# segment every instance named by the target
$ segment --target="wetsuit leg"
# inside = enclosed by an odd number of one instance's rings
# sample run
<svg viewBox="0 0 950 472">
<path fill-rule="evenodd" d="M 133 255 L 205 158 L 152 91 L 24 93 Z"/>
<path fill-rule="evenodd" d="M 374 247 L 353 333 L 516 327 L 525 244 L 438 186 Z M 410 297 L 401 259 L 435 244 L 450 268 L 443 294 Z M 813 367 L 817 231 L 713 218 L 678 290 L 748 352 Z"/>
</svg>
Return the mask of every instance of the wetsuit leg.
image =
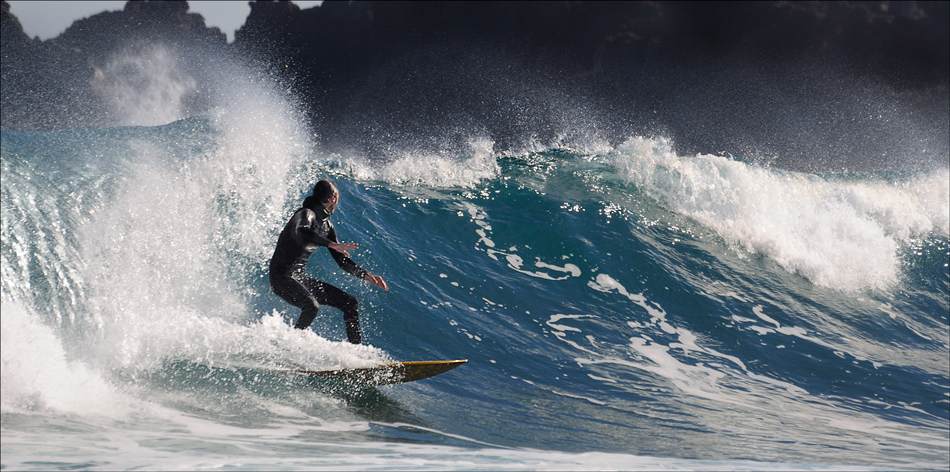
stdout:
<svg viewBox="0 0 950 472">
<path fill-rule="evenodd" d="M 301 309 L 301 313 L 295 325 L 296 329 L 306 329 L 311 325 L 316 316 L 321 303 L 342 310 L 348 341 L 354 344 L 361 344 L 361 331 L 358 313 L 358 301 L 355 297 L 332 285 L 307 277 L 299 281 L 291 277 L 283 277 L 275 276 L 270 278 L 272 289 L 277 295 L 292 305 Z"/>
<path fill-rule="evenodd" d="M 301 310 L 301 313 L 295 325 L 295 329 L 306 329 L 311 325 L 317 314 L 319 308 L 308 306 L 307 306 Z"/>
<path fill-rule="evenodd" d="M 288 276 L 283 277 L 277 276 L 273 276 L 269 278 L 273 292 L 292 305 L 301 309 L 301 313 L 295 325 L 296 329 L 306 329 L 312 323 L 316 316 L 319 309 L 319 303 L 307 286 L 293 278 Z M 316 282 L 315 280 L 307 278 L 306 280 Z"/>
<path fill-rule="evenodd" d="M 343 314 L 347 337 L 349 341 L 354 344 L 361 344 L 361 331 L 358 313 L 358 301 L 355 297 L 336 287 L 324 282 L 312 279 L 308 279 L 303 283 L 316 299 L 318 303 L 337 308 L 341 310 Z"/>
</svg>

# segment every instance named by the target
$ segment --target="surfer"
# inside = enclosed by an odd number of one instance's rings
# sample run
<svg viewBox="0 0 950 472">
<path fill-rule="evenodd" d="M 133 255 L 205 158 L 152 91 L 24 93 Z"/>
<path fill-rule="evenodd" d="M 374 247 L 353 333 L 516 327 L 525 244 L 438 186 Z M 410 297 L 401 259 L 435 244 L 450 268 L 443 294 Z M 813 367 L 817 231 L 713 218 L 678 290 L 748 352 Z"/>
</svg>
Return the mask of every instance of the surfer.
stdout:
<svg viewBox="0 0 950 472">
<path fill-rule="evenodd" d="M 354 344 L 360 344 L 362 340 L 358 314 L 358 302 L 355 297 L 332 285 L 306 276 L 305 267 L 311 253 L 319 247 L 326 247 L 340 268 L 354 276 L 386 290 L 387 286 L 382 277 L 371 274 L 351 260 L 347 250 L 359 248 L 356 243 L 339 243 L 334 226 L 329 220 L 339 202 L 339 193 L 337 187 L 330 180 L 324 179 L 316 183 L 311 196 L 305 199 L 301 208 L 295 212 L 280 234 L 270 265 L 269 279 L 273 292 L 286 301 L 302 310 L 295 325 L 296 329 L 307 329 L 315 318 L 321 304 L 342 309 L 348 341 Z"/>
</svg>

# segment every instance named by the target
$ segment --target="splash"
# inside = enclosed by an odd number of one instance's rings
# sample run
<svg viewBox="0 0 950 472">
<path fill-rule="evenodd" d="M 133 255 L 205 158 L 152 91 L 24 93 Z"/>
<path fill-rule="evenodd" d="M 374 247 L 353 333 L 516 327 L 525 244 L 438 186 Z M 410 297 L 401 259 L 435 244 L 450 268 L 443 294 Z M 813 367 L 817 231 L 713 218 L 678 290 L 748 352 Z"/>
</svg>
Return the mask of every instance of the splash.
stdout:
<svg viewBox="0 0 950 472">
<path fill-rule="evenodd" d="M 293 330 L 280 313 L 260 313 L 255 301 L 268 294 L 250 288 L 265 272 L 277 233 L 287 217 L 288 197 L 310 182 L 306 172 L 312 143 L 295 101 L 259 71 L 232 64 L 222 67 L 214 96 L 218 104 L 211 117 L 194 117 L 161 126 L 66 132 L 45 139 L 72 144 L 67 157 L 55 152 L 32 156 L 30 147 L 17 148 L 13 156 L 4 140 L 4 244 L 3 259 L 4 409 L 52 408 L 61 411 L 98 411 L 96 406 L 73 404 L 60 399 L 61 391 L 82 392 L 84 396 L 107 398 L 111 383 L 161 369 L 171 361 L 214 366 L 251 361 L 256 366 L 302 365 L 314 369 L 367 366 L 389 359 L 380 349 L 327 340 L 310 331 Z M 129 63 L 130 74 L 156 75 L 142 86 L 154 88 L 156 100 L 174 102 L 185 96 L 164 85 L 189 80 L 175 74 L 175 61 L 158 45 Z M 147 95 L 127 103 L 130 118 L 147 102 Z M 177 111 L 170 109 L 147 118 L 159 122 L 176 117 Z M 44 357 L 37 348 L 54 357 L 45 368 L 35 368 Z M 165 73 L 150 74 L 148 67 L 164 68 Z M 134 76 L 116 87 L 135 85 Z"/>
<path fill-rule="evenodd" d="M 167 124 L 187 116 L 185 111 L 186 101 L 198 91 L 198 83 L 183 67 L 175 50 L 168 46 L 160 44 L 146 44 L 126 47 L 112 57 L 103 69 L 96 68 L 92 86 L 111 105 L 119 123 L 127 125 L 150 126 Z"/>
<path fill-rule="evenodd" d="M 2 411 L 6 413 L 50 410 L 63 413 L 111 417 L 120 416 L 128 412 L 131 406 L 130 400 L 120 394 L 99 375 L 82 362 L 70 361 L 54 331 L 40 322 L 35 316 L 17 303 L 4 301 L 2 307 L 2 324 L 0 328 L 2 356 L 2 378 L 0 384 L 2 391 Z"/>
</svg>

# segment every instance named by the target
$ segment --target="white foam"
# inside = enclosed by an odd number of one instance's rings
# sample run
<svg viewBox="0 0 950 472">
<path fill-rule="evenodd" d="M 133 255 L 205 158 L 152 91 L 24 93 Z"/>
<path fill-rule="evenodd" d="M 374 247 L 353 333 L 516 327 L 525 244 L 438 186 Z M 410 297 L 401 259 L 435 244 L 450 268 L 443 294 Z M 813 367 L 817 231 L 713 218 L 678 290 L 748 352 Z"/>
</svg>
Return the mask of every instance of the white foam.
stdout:
<svg viewBox="0 0 950 472">
<path fill-rule="evenodd" d="M 653 306 L 647 303 L 647 299 L 642 293 L 636 294 L 629 293 L 624 286 L 610 276 L 602 273 L 596 276 L 595 280 L 588 282 L 589 287 L 602 292 L 608 293 L 615 290 L 629 299 L 647 311 L 651 316 L 651 325 L 661 321 L 665 321 L 665 311 L 657 304 L 653 301 Z"/>
<path fill-rule="evenodd" d="M 486 250 L 492 255 L 500 254 L 503 255 L 508 263 L 508 267 L 518 272 L 532 277 L 550 280 L 565 280 L 572 276 L 579 277 L 581 272 L 577 266 L 569 263 L 563 266 L 558 266 L 545 263 L 539 260 L 534 263 L 536 267 L 569 274 L 564 276 L 551 276 L 548 272 L 538 271 L 531 271 L 523 269 L 524 262 L 522 258 L 516 254 L 512 254 L 490 249 Z M 486 243 L 487 246 L 494 247 L 494 245 L 489 245 Z"/>
<path fill-rule="evenodd" d="M 561 340 L 592 356 L 586 359 L 576 359 L 579 364 L 614 364 L 627 366 L 653 373 L 666 379 L 684 393 L 725 403 L 743 405 L 746 401 L 732 395 L 729 389 L 719 384 L 728 377 L 731 383 L 740 382 L 749 379 L 760 388 L 771 389 L 777 387 L 793 395 L 807 394 L 804 390 L 792 384 L 751 373 L 740 359 L 699 344 L 697 336 L 687 329 L 675 326 L 666 319 L 666 312 L 656 302 L 649 302 L 643 294 L 632 294 L 617 280 L 606 274 L 598 274 L 595 280 L 587 284 L 593 289 L 607 293 L 616 292 L 645 310 L 651 317 L 648 322 L 627 322 L 628 326 L 640 332 L 640 336 L 631 338 L 629 346 L 637 355 L 633 361 L 616 355 L 604 355 L 568 339 L 567 331 L 581 331 L 576 328 L 553 323 L 562 319 L 582 320 L 585 315 L 556 315 L 547 324 L 554 329 L 561 328 L 554 334 Z M 707 356 L 728 361 L 738 369 L 716 368 L 698 363 L 691 365 L 674 356 L 671 352 L 682 351 L 682 357 Z M 664 346 L 647 334 L 651 330 L 660 330 L 660 336 L 677 335 L 676 341 Z M 770 320 L 779 328 L 779 324 L 764 314 L 759 306 L 753 311 L 764 320 Z M 815 341 L 797 330 L 791 330 L 788 334 Z M 649 363 L 638 362 L 639 359 L 649 360 Z M 596 345 L 593 340 L 589 340 L 592 347 Z M 774 330 L 762 328 L 770 333 Z"/>
<path fill-rule="evenodd" d="M 519 273 L 536 278 L 555 281 L 565 280 L 571 277 L 577 277 L 581 276 L 581 270 L 576 264 L 566 263 L 562 266 L 547 263 L 537 258 L 533 266 L 538 268 L 568 274 L 563 276 L 552 275 L 544 270 L 534 271 L 524 269 L 525 260 L 518 254 L 514 254 L 518 251 L 517 246 L 509 246 L 508 252 L 496 249 L 496 244 L 491 238 L 492 227 L 488 221 L 488 215 L 483 209 L 467 201 L 458 202 L 459 209 L 458 215 L 462 216 L 467 213 L 478 227 L 475 232 L 479 237 L 475 248 L 484 251 L 492 259 L 498 261 L 500 255 L 507 263 L 507 267 Z M 571 257 L 566 255 L 561 260 L 569 259 Z"/>
<path fill-rule="evenodd" d="M 119 417 L 130 411 L 130 401 L 118 392 L 96 372 L 81 362 L 68 359 L 61 341 L 49 327 L 45 326 L 30 312 L 15 302 L 4 301 L 0 307 L 0 338 L 0 350 L 3 364 L 0 370 L 1 409 L 5 413 L 31 411 L 49 411 L 68 414 Z"/>
<path fill-rule="evenodd" d="M 402 157 L 383 165 L 355 159 L 345 162 L 356 180 L 381 181 L 394 185 L 405 186 L 423 186 L 435 188 L 471 188 L 481 180 L 495 177 L 501 172 L 492 150 L 493 142 L 482 137 L 469 141 L 470 148 L 468 154 L 460 159 L 454 155 L 442 155 L 434 153 L 409 151 L 405 152 Z"/>
<path fill-rule="evenodd" d="M 588 452 L 578 453 L 492 446 L 460 436 L 447 434 L 419 426 L 395 423 L 387 427 L 426 431 L 478 446 L 462 447 L 410 442 L 326 442 L 312 437 L 312 425 L 287 427 L 279 429 L 237 429 L 218 424 L 211 425 L 213 429 L 202 430 L 190 425 L 187 434 L 175 429 L 158 433 L 135 431 L 132 437 L 113 433 L 106 437 L 109 454 L 103 455 L 100 438 L 96 434 L 94 445 L 82 444 L 71 449 L 70 460 L 75 464 L 98 463 L 103 468 L 122 470 L 149 469 L 174 470 L 214 470 L 229 469 L 252 470 L 394 470 L 641 470 L 645 471 L 664 470 L 873 470 L 861 467 L 820 464 L 771 463 L 733 460 L 721 461 L 664 458 L 618 453 Z M 4 463 L 14 470 L 30 469 L 36 465 L 35 452 L 19 452 L 15 444 L 4 451 Z M 202 434 L 201 447 L 169 453 L 164 448 L 142 444 L 161 444 L 193 441 L 196 433 Z M 342 423 L 334 424 L 343 433 L 362 432 L 368 429 L 366 423 Z M 596 404 L 602 403 L 597 400 L 566 394 Z"/>
<path fill-rule="evenodd" d="M 900 441 L 908 450 L 933 451 L 936 444 L 945 438 L 898 423 L 844 408 L 833 399 L 811 394 L 795 384 L 753 372 L 739 359 L 706 346 L 695 334 L 666 319 L 666 312 L 640 294 L 631 294 L 620 282 L 606 274 L 601 274 L 588 285 L 599 292 L 620 294 L 641 308 L 650 307 L 657 310 L 647 322 L 637 309 L 630 316 L 642 320 L 625 324 L 638 332 L 625 346 L 599 341 L 590 335 L 584 335 L 584 325 L 597 319 L 598 325 L 608 321 L 595 315 L 573 314 L 558 314 L 550 317 L 547 324 L 557 339 L 576 349 L 581 356 L 574 359 L 580 367 L 608 366 L 609 377 L 596 370 L 587 373 L 589 378 L 603 382 L 611 388 L 641 384 L 650 386 L 649 390 L 655 391 L 658 384 L 673 387 L 673 395 L 683 394 L 693 397 L 683 403 L 702 406 L 702 411 L 712 423 L 726 424 L 734 414 L 746 421 L 751 418 L 764 425 L 797 423 L 818 437 L 837 437 L 839 430 L 858 433 L 867 437 L 870 445 L 883 441 Z M 793 336 L 829 347 L 827 343 L 805 335 L 805 329 L 783 326 L 775 319 L 766 315 L 762 306 L 756 306 L 752 309 L 758 319 L 771 324 L 774 328 L 752 327 L 783 335 Z M 624 375 L 625 367 L 656 376 L 648 379 L 639 374 Z M 608 398 L 602 406 L 623 408 L 620 401 Z M 939 419 L 926 420 L 934 428 L 942 428 Z M 739 322 L 752 323 L 757 319 L 737 317 Z M 676 341 L 663 344 L 672 335 L 676 336 Z M 902 404 L 903 409 L 913 410 L 915 406 Z M 603 332 L 602 325 L 593 331 Z"/>
<path fill-rule="evenodd" d="M 573 315 L 555 314 L 557 315 L 552 315 L 546 323 L 548 326 L 557 331 L 563 332 L 564 331 L 570 331 L 581 332 L 581 330 L 577 328 L 569 326 L 564 325 L 556 324 L 556 322 L 562 319 L 577 319 L 590 317 L 590 315 Z"/>
<path fill-rule="evenodd" d="M 950 230 L 950 193 L 950 171 L 935 171 L 901 183 L 833 180 L 812 175 L 768 169 L 720 156 L 710 155 L 683 157 L 676 155 L 667 140 L 639 138 L 629 139 L 608 156 L 609 161 L 623 177 L 672 210 L 692 218 L 714 230 L 728 242 L 749 253 L 761 253 L 774 260 L 788 271 L 800 274 L 818 285 L 846 291 L 889 288 L 897 284 L 899 272 L 898 246 L 912 237 L 933 232 L 946 236 Z"/>
</svg>

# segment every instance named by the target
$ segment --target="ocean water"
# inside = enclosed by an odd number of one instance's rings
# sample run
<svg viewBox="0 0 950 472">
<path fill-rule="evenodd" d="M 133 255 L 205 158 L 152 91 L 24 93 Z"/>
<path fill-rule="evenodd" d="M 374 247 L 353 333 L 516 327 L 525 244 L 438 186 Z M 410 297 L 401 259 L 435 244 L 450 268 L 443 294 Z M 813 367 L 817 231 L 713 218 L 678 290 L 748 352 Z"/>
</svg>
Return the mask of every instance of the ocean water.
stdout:
<svg viewBox="0 0 950 472">
<path fill-rule="evenodd" d="M 290 98 L 252 81 L 216 112 L 157 125 L 2 134 L 2 469 L 702 469 L 946 469 L 950 462 L 950 171 L 946 168 L 867 173 L 796 173 L 720 155 L 678 155 L 673 141 L 662 136 L 632 136 L 616 145 L 589 135 L 497 154 L 490 139 L 474 133 L 467 148 L 441 152 L 400 149 L 383 161 L 319 150 Z M 353 259 L 389 283 L 385 292 L 343 274 L 322 250 L 312 256 L 309 271 L 360 298 L 365 345 L 347 344 L 339 311 L 325 307 L 309 331 L 291 329 L 298 312 L 269 292 L 266 269 L 278 232 L 317 179 L 331 177 L 341 189 L 342 203 L 333 218 L 342 240 L 360 243 Z M 292 375 L 286 365 L 320 369 L 366 366 L 393 360 L 469 359 L 467 364 L 441 376 L 408 384 L 371 388 Z"/>
</svg>

